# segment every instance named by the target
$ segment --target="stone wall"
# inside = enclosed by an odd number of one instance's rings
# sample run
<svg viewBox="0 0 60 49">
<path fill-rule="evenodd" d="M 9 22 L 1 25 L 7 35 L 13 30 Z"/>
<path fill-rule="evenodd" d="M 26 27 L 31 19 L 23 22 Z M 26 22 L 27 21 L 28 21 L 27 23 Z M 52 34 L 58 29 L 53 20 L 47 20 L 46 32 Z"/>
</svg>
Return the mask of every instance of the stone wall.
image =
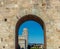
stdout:
<svg viewBox="0 0 60 49">
<path fill-rule="evenodd" d="M 60 49 L 60 0 L 0 0 L 0 49 L 4 49 L 2 48 L 7 49 L 15 49 L 15 41 L 14 43 L 15 39 L 15 27 L 17 22 L 22 16 L 30 14 L 35 15 L 39 17 L 44 21 L 46 29 L 46 36 L 47 40 L 46 38 L 47 42 L 46 40 L 47 44 L 47 49 Z"/>
</svg>

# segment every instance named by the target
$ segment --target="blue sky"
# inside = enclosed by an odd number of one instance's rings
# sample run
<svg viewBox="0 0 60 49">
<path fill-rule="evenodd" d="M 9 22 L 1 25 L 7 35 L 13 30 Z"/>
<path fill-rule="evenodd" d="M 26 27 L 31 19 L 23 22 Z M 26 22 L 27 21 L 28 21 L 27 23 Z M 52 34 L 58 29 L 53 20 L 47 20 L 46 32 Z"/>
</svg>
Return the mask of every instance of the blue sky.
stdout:
<svg viewBox="0 0 60 49">
<path fill-rule="evenodd" d="M 28 43 L 40 43 L 44 44 L 44 32 L 40 24 L 34 21 L 30 20 L 25 22 L 19 27 L 18 34 L 18 35 L 22 35 L 23 29 L 23 28 L 27 28 L 28 30 Z"/>
</svg>

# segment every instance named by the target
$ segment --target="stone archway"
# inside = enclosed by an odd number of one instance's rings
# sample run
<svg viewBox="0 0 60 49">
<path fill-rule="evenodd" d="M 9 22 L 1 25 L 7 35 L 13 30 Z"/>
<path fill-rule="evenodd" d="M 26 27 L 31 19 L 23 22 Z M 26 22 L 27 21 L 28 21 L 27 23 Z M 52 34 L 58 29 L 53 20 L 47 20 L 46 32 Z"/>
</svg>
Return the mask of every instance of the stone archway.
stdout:
<svg viewBox="0 0 60 49">
<path fill-rule="evenodd" d="M 16 28 L 15 33 L 16 31 L 15 36 L 15 49 L 19 48 L 18 47 L 18 31 L 20 25 L 21 27 L 21 23 L 22 24 L 26 21 L 31 20 L 35 21 L 41 25 L 44 31 L 44 49 L 46 49 L 46 34 L 45 25 L 42 19 L 35 15 L 28 14 L 30 15 L 26 15 L 20 18 L 17 23 L 16 26 Z"/>
</svg>

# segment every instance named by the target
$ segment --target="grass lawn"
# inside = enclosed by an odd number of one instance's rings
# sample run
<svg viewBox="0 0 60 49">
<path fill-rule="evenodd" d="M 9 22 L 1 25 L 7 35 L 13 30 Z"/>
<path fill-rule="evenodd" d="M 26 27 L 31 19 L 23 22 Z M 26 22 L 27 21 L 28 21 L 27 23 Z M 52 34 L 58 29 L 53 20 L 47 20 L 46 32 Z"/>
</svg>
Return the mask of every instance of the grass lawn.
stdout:
<svg viewBox="0 0 60 49">
<path fill-rule="evenodd" d="M 43 49 L 41 48 L 30 48 L 33 49 Z"/>
</svg>

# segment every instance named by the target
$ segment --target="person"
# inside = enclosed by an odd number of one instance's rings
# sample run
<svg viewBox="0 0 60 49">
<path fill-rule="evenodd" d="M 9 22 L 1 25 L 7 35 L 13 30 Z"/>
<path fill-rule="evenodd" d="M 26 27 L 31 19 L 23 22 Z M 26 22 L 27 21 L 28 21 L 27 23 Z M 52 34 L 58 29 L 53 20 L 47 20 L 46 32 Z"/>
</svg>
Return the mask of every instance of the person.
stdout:
<svg viewBox="0 0 60 49">
<path fill-rule="evenodd" d="M 22 49 L 24 49 L 23 47 Z"/>
<path fill-rule="evenodd" d="M 28 45 L 28 49 L 32 48 L 30 47 L 32 46 Z"/>
<path fill-rule="evenodd" d="M 18 45 L 18 49 L 21 49 L 19 43 Z"/>
</svg>

